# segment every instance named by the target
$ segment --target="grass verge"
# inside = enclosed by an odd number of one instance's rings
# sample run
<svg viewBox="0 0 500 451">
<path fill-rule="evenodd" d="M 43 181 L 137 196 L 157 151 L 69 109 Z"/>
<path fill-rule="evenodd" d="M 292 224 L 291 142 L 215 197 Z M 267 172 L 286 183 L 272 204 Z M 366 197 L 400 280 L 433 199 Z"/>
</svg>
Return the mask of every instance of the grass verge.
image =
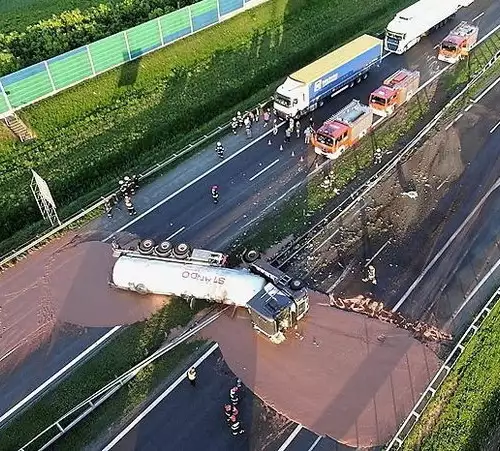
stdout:
<svg viewBox="0 0 500 451">
<path fill-rule="evenodd" d="M 412 0 L 354 0 L 348 6 L 340 0 L 273 0 L 232 19 L 80 85 L 24 110 L 20 116 L 37 131 L 38 140 L 25 145 L 0 140 L 0 192 L 0 241 L 4 241 L 16 233 L 39 221 L 39 213 L 29 189 L 30 169 L 34 168 L 48 181 L 63 218 L 84 206 L 88 198 L 97 198 L 109 189 L 125 171 L 139 172 L 154 162 L 168 157 L 186 142 L 195 140 L 208 123 L 228 118 L 234 110 L 252 99 L 262 100 L 271 94 L 270 86 L 291 72 L 357 35 L 382 29 L 396 11 Z M 319 17 L 330 26 L 326 27 L 310 27 Z"/>
<path fill-rule="evenodd" d="M 500 406 L 500 331 L 498 325 L 500 321 L 500 303 L 497 303 L 477 334 L 472 338 L 450 374 L 426 409 L 418 422 L 403 445 L 402 450 L 408 451 L 419 450 L 423 451 L 432 450 L 461 451 L 490 449 L 490 437 L 498 430 Z"/>
<path fill-rule="evenodd" d="M 149 319 L 126 328 L 95 356 L 78 368 L 57 386 L 56 390 L 47 393 L 3 429 L 0 450 L 10 451 L 19 448 L 62 415 L 119 375 L 132 367 L 154 351 L 164 342 L 166 333 L 178 326 L 185 326 L 190 320 L 193 314 L 186 302 L 179 299 L 174 299 Z M 57 450 L 70 450 L 81 449 L 116 420 L 125 416 L 146 400 L 151 393 L 166 379 L 174 375 L 179 364 L 190 356 L 202 343 L 193 341 L 182 344 L 144 369 L 140 374 L 105 403 L 69 434 L 67 438 L 57 443 Z M 196 310 L 201 310 L 203 304 L 199 303 Z"/>
</svg>

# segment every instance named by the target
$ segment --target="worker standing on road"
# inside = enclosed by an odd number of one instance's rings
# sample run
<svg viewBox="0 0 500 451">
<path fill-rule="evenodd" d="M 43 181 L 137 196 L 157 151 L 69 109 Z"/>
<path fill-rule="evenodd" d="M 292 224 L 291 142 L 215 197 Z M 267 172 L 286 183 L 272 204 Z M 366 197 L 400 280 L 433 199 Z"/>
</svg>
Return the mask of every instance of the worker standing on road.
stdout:
<svg viewBox="0 0 500 451">
<path fill-rule="evenodd" d="M 196 369 L 193 367 L 191 367 L 187 372 L 187 377 L 190 383 L 193 387 L 196 385 Z"/>
<path fill-rule="evenodd" d="M 295 126 L 295 122 L 294 118 L 290 117 L 289 117 L 288 121 L 289 125 L 288 123 L 289 130 L 290 128 L 293 132 Z"/>
<path fill-rule="evenodd" d="M 113 209 L 113 204 L 111 199 L 107 199 L 104 204 L 105 211 L 108 218 L 112 218 L 113 216 L 112 207 Z"/>
<path fill-rule="evenodd" d="M 239 400 L 239 396 L 238 391 L 239 391 L 238 387 L 234 386 L 236 387 L 231 388 L 229 393 L 230 397 L 231 404 L 234 406 L 235 406 L 238 404 Z"/>
<path fill-rule="evenodd" d="M 269 109 L 266 109 L 264 112 L 263 117 L 264 123 L 264 127 L 267 127 L 269 123 L 270 118 L 270 114 Z"/>
<path fill-rule="evenodd" d="M 231 121 L 231 128 L 234 135 L 236 135 L 237 134 L 238 122 L 236 118 L 237 117 L 233 117 Z"/>
<path fill-rule="evenodd" d="M 248 113 L 248 118 L 250 122 L 251 123 L 255 122 L 255 117 L 254 113 L 250 110 Z"/>
<path fill-rule="evenodd" d="M 289 128 L 288 127 L 285 131 L 285 142 L 290 143 L 291 138 L 291 134 L 293 129 Z"/>
<path fill-rule="evenodd" d="M 304 140 L 305 144 L 310 144 L 312 132 L 312 130 L 310 126 L 308 126 L 304 131 Z"/>
<path fill-rule="evenodd" d="M 216 152 L 219 157 L 219 158 L 223 159 L 224 157 L 224 150 L 225 150 L 223 146 L 220 141 L 216 143 Z"/>
<path fill-rule="evenodd" d="M 213 185 L 211 188 L 211 195 L 214 203 L 218 203 L 219 198 L 219 194 L 218 187 L 217 185 Z"/>
<path fill-rule="evenodd" d="M 250 120 L 245 126 L 246 133 L 247 139 L 251 139 L 252 137 L 252 133 L 251 124 Z"/>
<path fill-rule="evenodd" d="M 224 408 L 224 412 L 226 417 L 226 421 L 228 422 L 230 421 L 230 417 L 233 416 L 237 417 L 239 412 L 236 406 L 234 406 L 230 404 L 225 404 Z"/>
<path fill-rule="evenodd" d="M 273 135 L 276 136 L 278 132 L 278 126 L 277 121 L 278 120 L 274 119 L 273 124 Z"/>
<path fill-rule="evenodd" d="M 301 130 L 300 125 L 300 121 L 297 119 L 295 122 L 295 129 L 297 138 L 300 138 L 300 134 Z"/>
<path fill-rule="evenodd" d="M 243 432 L 245 431 L 241 428 L 241 424 L 240 422 L 236 416 L 232 415 L 229 420 L 230 427 L 233 435 L 234 436 L 245 433 Z"/>
<path fill-rule="evenodd" d="M 130 216 L 134 215 L 138 214 L 137 213 L 133 204 L 130 197 L 127 195 L 125 195 L 124 200 L 125 205 Z"/>
<path fill-rule="evenodd" d="M 240 111 L 238 111 L 236 116 L 239 128 L 240 126 L 241 128 L 244 124 L 244 121 L 242 115 Z"/>
</svg>

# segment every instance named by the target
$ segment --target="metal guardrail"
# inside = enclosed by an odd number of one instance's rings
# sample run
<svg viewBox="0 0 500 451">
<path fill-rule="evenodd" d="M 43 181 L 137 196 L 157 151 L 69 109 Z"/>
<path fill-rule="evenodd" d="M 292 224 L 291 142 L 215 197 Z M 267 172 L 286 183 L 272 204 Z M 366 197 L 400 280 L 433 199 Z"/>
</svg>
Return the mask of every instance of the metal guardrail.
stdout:
<svg viewBox="0 0 500 451">
<path fill-rule="evenodd" d="M 133 379 L 145 368 L 156 360 L 164 355 L 199 332 L 220 317 L 230 307 L 228 306 L 217 312 L 201 322 L 193 324 L 192 327 L 171 342 L 156 351 L 148 357 L 106 385 L 60 417 L 53 423 L 20 448 L 19 451 L 30 451 L 34 449 L 42 451 L 48 448 L 102 404 L 126 384 Z M 44 444 L 35 444 L 42 439 L 46 440 Z"/>
<path fill-rule="evenodd" d="M 500 301 L 500 288 L 498 288 L 494 294 L 474 319 L 472 323 L 465 332 L 440 368 L 430 382 L 425 390 L 420 397 L 415 405 L 385 449 L 385 451 L 391 451 L 399 449 L 406 439 L 424 412 L 429 403 L 448 376 L 473 336 L 479 331 L 485 320 L 490 314 L 495 305 Z"/>
<path fill-rule="evenodd" d="M 0 260 L 0 270 L 8 265 L 14 260 L 46 241 L 55 235 L 96 210 L 101 207 L 112 197 L 119 194 L 118 189 L 107 194 L 84 209 L 65 220 L 62 224 L 48 230 L 37 238 L 25 244 L 2 256 Z M 139 182 L 141 182 L 155 174 L 159 171 L 183 157 L 220 134 L 228 130 L 230 126 L 230 121 L 220 126 L 219 126 L 210 133 L 205 135 L 194 142 L 186 146 L 179 151 L 163 161 L 154 165 L 138 175 Z M 245 112 L 245 114 L 258 108 L 263 109 L 272 101 L 272 97 L 259 104 L 253 108 Z"/>
</svg>

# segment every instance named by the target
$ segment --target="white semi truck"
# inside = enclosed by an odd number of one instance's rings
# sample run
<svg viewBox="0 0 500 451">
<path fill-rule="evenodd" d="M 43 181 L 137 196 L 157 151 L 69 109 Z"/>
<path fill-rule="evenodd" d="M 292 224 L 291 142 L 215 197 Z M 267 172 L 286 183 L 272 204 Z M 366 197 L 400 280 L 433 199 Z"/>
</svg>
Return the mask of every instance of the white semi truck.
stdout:
<svg viewBox="0 0 500 451">
<path fill-rule="evenodd" d="M 117 258 L 113 267 L 110 282 L 113 287 L 145 294 L 151 293 L 165 295 L 173 295 L 186 299 L 200 299 L 247 308 L 251 318 L 254 328 L 276 343 L 281 342 L 287 329 L 296 325 L 305 315 L 309 308 L 309 299 L 308 292 L 300 279 L 293 279 L 281 271 L 260 258 L 257 251 L 244 252 L 243 258 L 246 268 L 226 268 L 227 256 L 221 253 L 200 249 L 191 249 L 185 242 L 174 246 L 168 241 L 161 242 L 157 247 L 150 238 L 140 242 L 136 249 L 126 251 L 114 245 L 114 254 Z"/>
<path fill-rule="evenodd" d="M 385 49 L 390 52 L 401 54 L 405 52 L 414 45 L 419 42 L 422 37 L 427 35 L 431 31 L 444 25 L 447 21 L 451 19 L 460 8 L 469 6 L 474 0 L 420 0 L 396 14 L 395 18 L 387 25 L 385 36 Z"/>
</svg>

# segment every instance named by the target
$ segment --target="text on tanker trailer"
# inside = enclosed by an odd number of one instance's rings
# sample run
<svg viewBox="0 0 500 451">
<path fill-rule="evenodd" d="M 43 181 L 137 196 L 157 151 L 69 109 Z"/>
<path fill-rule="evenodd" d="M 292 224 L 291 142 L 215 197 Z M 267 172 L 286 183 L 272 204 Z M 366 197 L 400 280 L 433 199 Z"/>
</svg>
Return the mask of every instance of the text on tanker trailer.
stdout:
<svg viewBox="0 0 500 451">
<path fill-rule="evenodd" d="M 432 30 L 443 26 L 462 7 L 468 6 L 475 0 L 420 0 L 396 14 L 393 20 L 387 25 L 385 36 L 385 49 L 390 52 L 401 54 L 420 41 L 421 37 L 425 36 Z"/>
<path fill-rule="evenodd" d="M 277 88 L 274 98 L 274 107 L 278 115 L 292 117 L 301 116 L 323 104 L 326 97 L 331 97 L 345 89 L 353 86 L 366 78 L 370 69 L 375 65 L 379 64 L 382 56 L 383 46 L 383 41 L 368 35 L 363 35 L 292 74 Z"/>
<path fill-rule="evenodd" d="M 439 48 L 438 59 L 445 62 L 451 63 L 455 63 L 459 60 L 467 56 L 470 50 L 475 44 L 477 42 L 479 30 L 478 26 L 463 21 L 447 35 L 445 39 L 441 43 Z"/>
<path fill-rule="evenodd" d="M 169 241 L 165 241 L 156 246 L 152 240 L 147 239 L 140 242 L 137 250 L 124 250 L 114 246 L 114 254 L 117 258 L 113 266 L 110 283 L 113 287 L 145 294 L 173 295 L 186 299 L 200 299 L 247 308 L 254 328 L 278 344 L 284 339 L 284 333 L 302 319 L 309 309 L 309 300 L 308 293 L 300 279 L 293 279 L 278 269 L 261 259 L 255 250 L 244 253 L 243 259 L 248 268 L 226 268 L 227 255 L 202 249 L 192 249 L 184 242 L 174 247 Z"/>
<path fill-rule="evenodd" d="M 410 99 L 418 89 L 420 81 L 420 71 L 410 71 L 406 69 L 401 69 L 383 81 L 383 85 L 370 94 L 369 105 L 373 112 L 378 115 L 384 117 L 391 115 L 395 109 Z"/>
<path fill-rule="evenodd" d="M 369 107 L 362 104 L 357 100 L 353 100 L 348 105 L 328 119 L 324 123 L 320 128 L 313 133 L 312 140 L 316 153 L 331 159 L 337 159 L 345 150 L 353 145 L 369 131 L 373 122 L 373 112 Z"/>
</svg>

